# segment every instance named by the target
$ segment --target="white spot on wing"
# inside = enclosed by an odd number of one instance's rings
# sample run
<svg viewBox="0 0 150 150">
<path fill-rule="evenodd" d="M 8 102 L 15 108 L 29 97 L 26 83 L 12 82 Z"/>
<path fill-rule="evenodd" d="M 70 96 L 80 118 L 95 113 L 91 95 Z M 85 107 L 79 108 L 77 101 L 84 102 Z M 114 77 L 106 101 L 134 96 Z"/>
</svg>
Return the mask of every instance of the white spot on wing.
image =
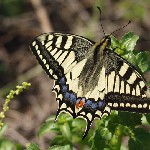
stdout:
<svg viewBox="0 0 150 150">
<path fill-rule="evenodd" d="M 133 87 L 132 91 L 132 95 L 135 95 L 135 89 Z"/>
<path fill-rule="evenodd" d="M 36 44 L 35 49 L 38 50 L 38 45 L 37 46 Z"/>
<path fill-rule="evenodd" d="M 115 75 L 115 71 L 111 72 L 111 73 L 108 77 L 108 92 L 113 92 L 114 80 Z"/>
<path fill-rule="evenodd" d="M 36 44 L 35 40 L 32 44 L 32 46 L 35 46 Z"/>
<path fill-rule="evenodd" d="M 139 82 L 141 83 L 139 83 L 141 88 L 143 88 L 145 85 L 146 84 L 142 81 Z"/>
<path fill-rule="evenodd" d="M 49 66 L 50 65 L 46 64 L 46 67 L 49 71 Z"/>
<path fill-rule="evenodd" d="M 62 50 L 59 50 L 54 56 L 55 60 L 57 60 L 57 59 L 60 55 L 62 52 Z"/>
<path fill-rule="evenodd" d="M 87 116 L 90 121 L 92 120 L 92 116 L 91 113 L 88 113 Z"/>
<path fill-rule="evenodd" d="M 94 113 L 101 117 L 102 114 L 101 111 L 98 110 Z"/>
<path fill-rule="evenodd" d="M 116 76 L 115 86 L 114 91 L 115 92 L 119 92 L 119 87 L 120 81 L 118 76 Z"/>
<path fill-rule="evenodd" d="M 130 94 L 130 88 L 129 84 L 126 84 L 126 94 Z"/>
<path fill-rule="evenodd" d="M 120 69 L 119 73 L 122 77 L 124 75 L 129 67 L 126 63 L 123 63 L 122 67 Z"/>
<path fill-rule="evenodd" d="M 57 60 L 59 63 L 60 65 L 62 63 L 66 56 L 68 52 L 66 51 L 65 50 L 62 54 Z M 67 59 L 67 58 L 66 57 L 66 59 Z M 65 59 L 65 61 L 66 61 L 66 60 Z"/>
<path fill-rule="evenodd" d="M 124 89 L 124 81 L 121 81 L 121 84 L 120 93 L 124 93 L 125 92 Z"/>
<path fill-rule="evenodd" d="M 147 103 L 145 103 L 144 105 L 143 103 L 143 108 L 146 108 L 147 107 Z"/>
<path fill-rule="evenodd" d="M 67 68 L 75 59 L 75 55 L 73 51 L 71 51 L 65 60 L 61 65 L 62 65 L 62 67 L 67 69 Z"/>
<path fill-rule="evenodd" d="M 130 77 L 127 81 L 129 84 L 135 83 L 133 82 L 135 81 L 137 77 L 135 73 L 133 72 Z"/>
<path fill-rule="evenodd" d="M 40 50 L 37 50 L 37 54 L 40 55 Z"/>
<path fill-rule="evenodd" d="M 64 103 L 63 103 L 60 108 L 63 109 L 61 108 L 66 108 L 68 106 Z"/>
<path fill-rule="evenodd" d="M 52 40 L 53 36 L 54 35 L 48 35 L 48 40 Z"/>
<path fill-rule="evenodd" d="M 56 53 L 58 49 L 56 48 L 54 49 L 49 53 L 52 55 L 52 56 Z"/>
<path fill-rule="evenodd" d="M 113 106 L 114 107 L 118 107 L 118 103 L 114 103 Z"/>
<path fill-rule="evenodd" d="M 46 48 L 50 47 L 53 41 L 50 41 L 46 43 L 45 46 Z"/>
<path fill-rule="evenodd" d="M 52 50 L 52 46 L 51 46 L 47 48 L 47 51 L 51 52 L 50 51 Z"/>
<path fill-rule="evenodd" d="M 56 43 L 55 44 L 57 48 L 60 48 L 62 41 L 62 36 L 59 36 L 57 39 Z"/>
<path fill-rule="evenodd" d="M 136 96 L 139 96 L 140 94 L 140 89 L 138 84 L 136 87 Z"/>
<path fill-rule="evenodd" d="M 73 36 L 68 36 L 68 38 L 64 47 L 65 49 L 69 49 L 72 44 L 72 42 Z"/>
</svg>

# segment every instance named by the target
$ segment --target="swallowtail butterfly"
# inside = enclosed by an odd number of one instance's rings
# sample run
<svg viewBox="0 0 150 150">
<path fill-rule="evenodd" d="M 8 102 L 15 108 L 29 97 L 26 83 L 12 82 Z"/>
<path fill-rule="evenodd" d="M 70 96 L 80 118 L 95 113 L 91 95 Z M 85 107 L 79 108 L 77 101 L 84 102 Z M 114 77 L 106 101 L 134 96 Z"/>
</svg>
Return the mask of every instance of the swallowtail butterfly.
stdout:
<svg viewBox="0 0 150 150">
<path fill-rule="evenodd" d="M 109 49 L 111 42 L 110 35 L 106 36 L 96 43 L 84 37 L 76 35 L 70 34 L 57 33 L 46 33 L 39 36 L 34 39 L 30 46 L 31 49 L 36 58 L 45 71 L 46 71 L 47 75 L 55 81 L 53 90 L 56 92 L 56 99 L 58 103 L 58 108 L 56 116 L 56 120 L 61 112 L 67 112 L 72 115 L 73 118 L 82 117 L 86 120 L 87 124 L 83 137 L 86 137 L 92 123 L 95 118 L 102 118 L 105 114 L 109 115 L 111 110 L 116 110 L 133 112 L 146 113 L 150 112 L 150 99 L 146 94 L 147 88 L 146 83 L 144 79 L 136 69 L 127 61 L 121 57 L 113 51 Z"/>
</svg>

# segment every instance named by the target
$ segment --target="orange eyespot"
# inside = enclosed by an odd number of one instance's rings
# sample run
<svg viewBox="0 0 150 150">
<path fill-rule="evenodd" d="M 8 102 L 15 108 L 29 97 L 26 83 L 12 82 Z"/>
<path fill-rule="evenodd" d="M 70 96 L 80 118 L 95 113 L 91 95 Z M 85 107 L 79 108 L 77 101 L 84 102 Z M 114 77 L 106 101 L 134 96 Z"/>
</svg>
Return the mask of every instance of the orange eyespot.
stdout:
<svg viewBox="0 0 150 150">
<path fill-rule="evenodd" d="M 80 101 L 76 103 L 76 108 L 79 109 L 79 107 L 83 107 L 84 103 L 84 101 L 80 100 Z"/>
<path fill-rule="evenodd" d="M 79 109 L 79 103 L 76 103 L 76 108 Z"/>
<path fill-rule="evenodd" d="M 83 107 L 84 103 L 82 100 L 79 102 L 79 107 Z"/>
</svg>

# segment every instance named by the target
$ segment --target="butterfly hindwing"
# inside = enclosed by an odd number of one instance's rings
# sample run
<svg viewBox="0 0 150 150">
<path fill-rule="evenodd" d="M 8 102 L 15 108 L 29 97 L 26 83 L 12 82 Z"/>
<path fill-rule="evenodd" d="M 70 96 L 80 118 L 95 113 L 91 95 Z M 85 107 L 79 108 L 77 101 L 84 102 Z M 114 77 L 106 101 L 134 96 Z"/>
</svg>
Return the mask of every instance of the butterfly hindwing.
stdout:
<svg viewBox="0 0 150 150">
<path fill-rule="evenodd" d="M 144 79 L 135 68 L 135 67 L 128 62 L 117 54 L 116 53 L 109 50 L 107 50 L 107 54 L 106 61 L 108 66 L 106 71 L 107 81 L 107 93 L 106 97 L 108 104 L 112 109 L 116 110 L 120 110 L 134 112 L 148 112 L 149 110 L 149 102 L 146 94 L 147 88 L 146 82 Z M 111 83 L 109 82 L 110 80 L 111 82 Z"/>
</svg>

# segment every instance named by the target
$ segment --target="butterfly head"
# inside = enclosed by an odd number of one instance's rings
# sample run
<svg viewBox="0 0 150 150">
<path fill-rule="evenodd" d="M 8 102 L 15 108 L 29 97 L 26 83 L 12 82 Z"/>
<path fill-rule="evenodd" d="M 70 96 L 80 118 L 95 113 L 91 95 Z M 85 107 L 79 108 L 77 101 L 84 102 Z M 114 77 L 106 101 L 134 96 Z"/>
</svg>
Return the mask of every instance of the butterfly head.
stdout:
<svg viewBox="0 0 150 150">
<path fill-rule="evenodd" d="M 98 46 L 101 50 L 102 51 L 106 49 L 107 47 L 108 49 L 111 43 L 111 40 L 110 35 L 107 35 L 103 37 L 98 44 Z"/>
</svg>

